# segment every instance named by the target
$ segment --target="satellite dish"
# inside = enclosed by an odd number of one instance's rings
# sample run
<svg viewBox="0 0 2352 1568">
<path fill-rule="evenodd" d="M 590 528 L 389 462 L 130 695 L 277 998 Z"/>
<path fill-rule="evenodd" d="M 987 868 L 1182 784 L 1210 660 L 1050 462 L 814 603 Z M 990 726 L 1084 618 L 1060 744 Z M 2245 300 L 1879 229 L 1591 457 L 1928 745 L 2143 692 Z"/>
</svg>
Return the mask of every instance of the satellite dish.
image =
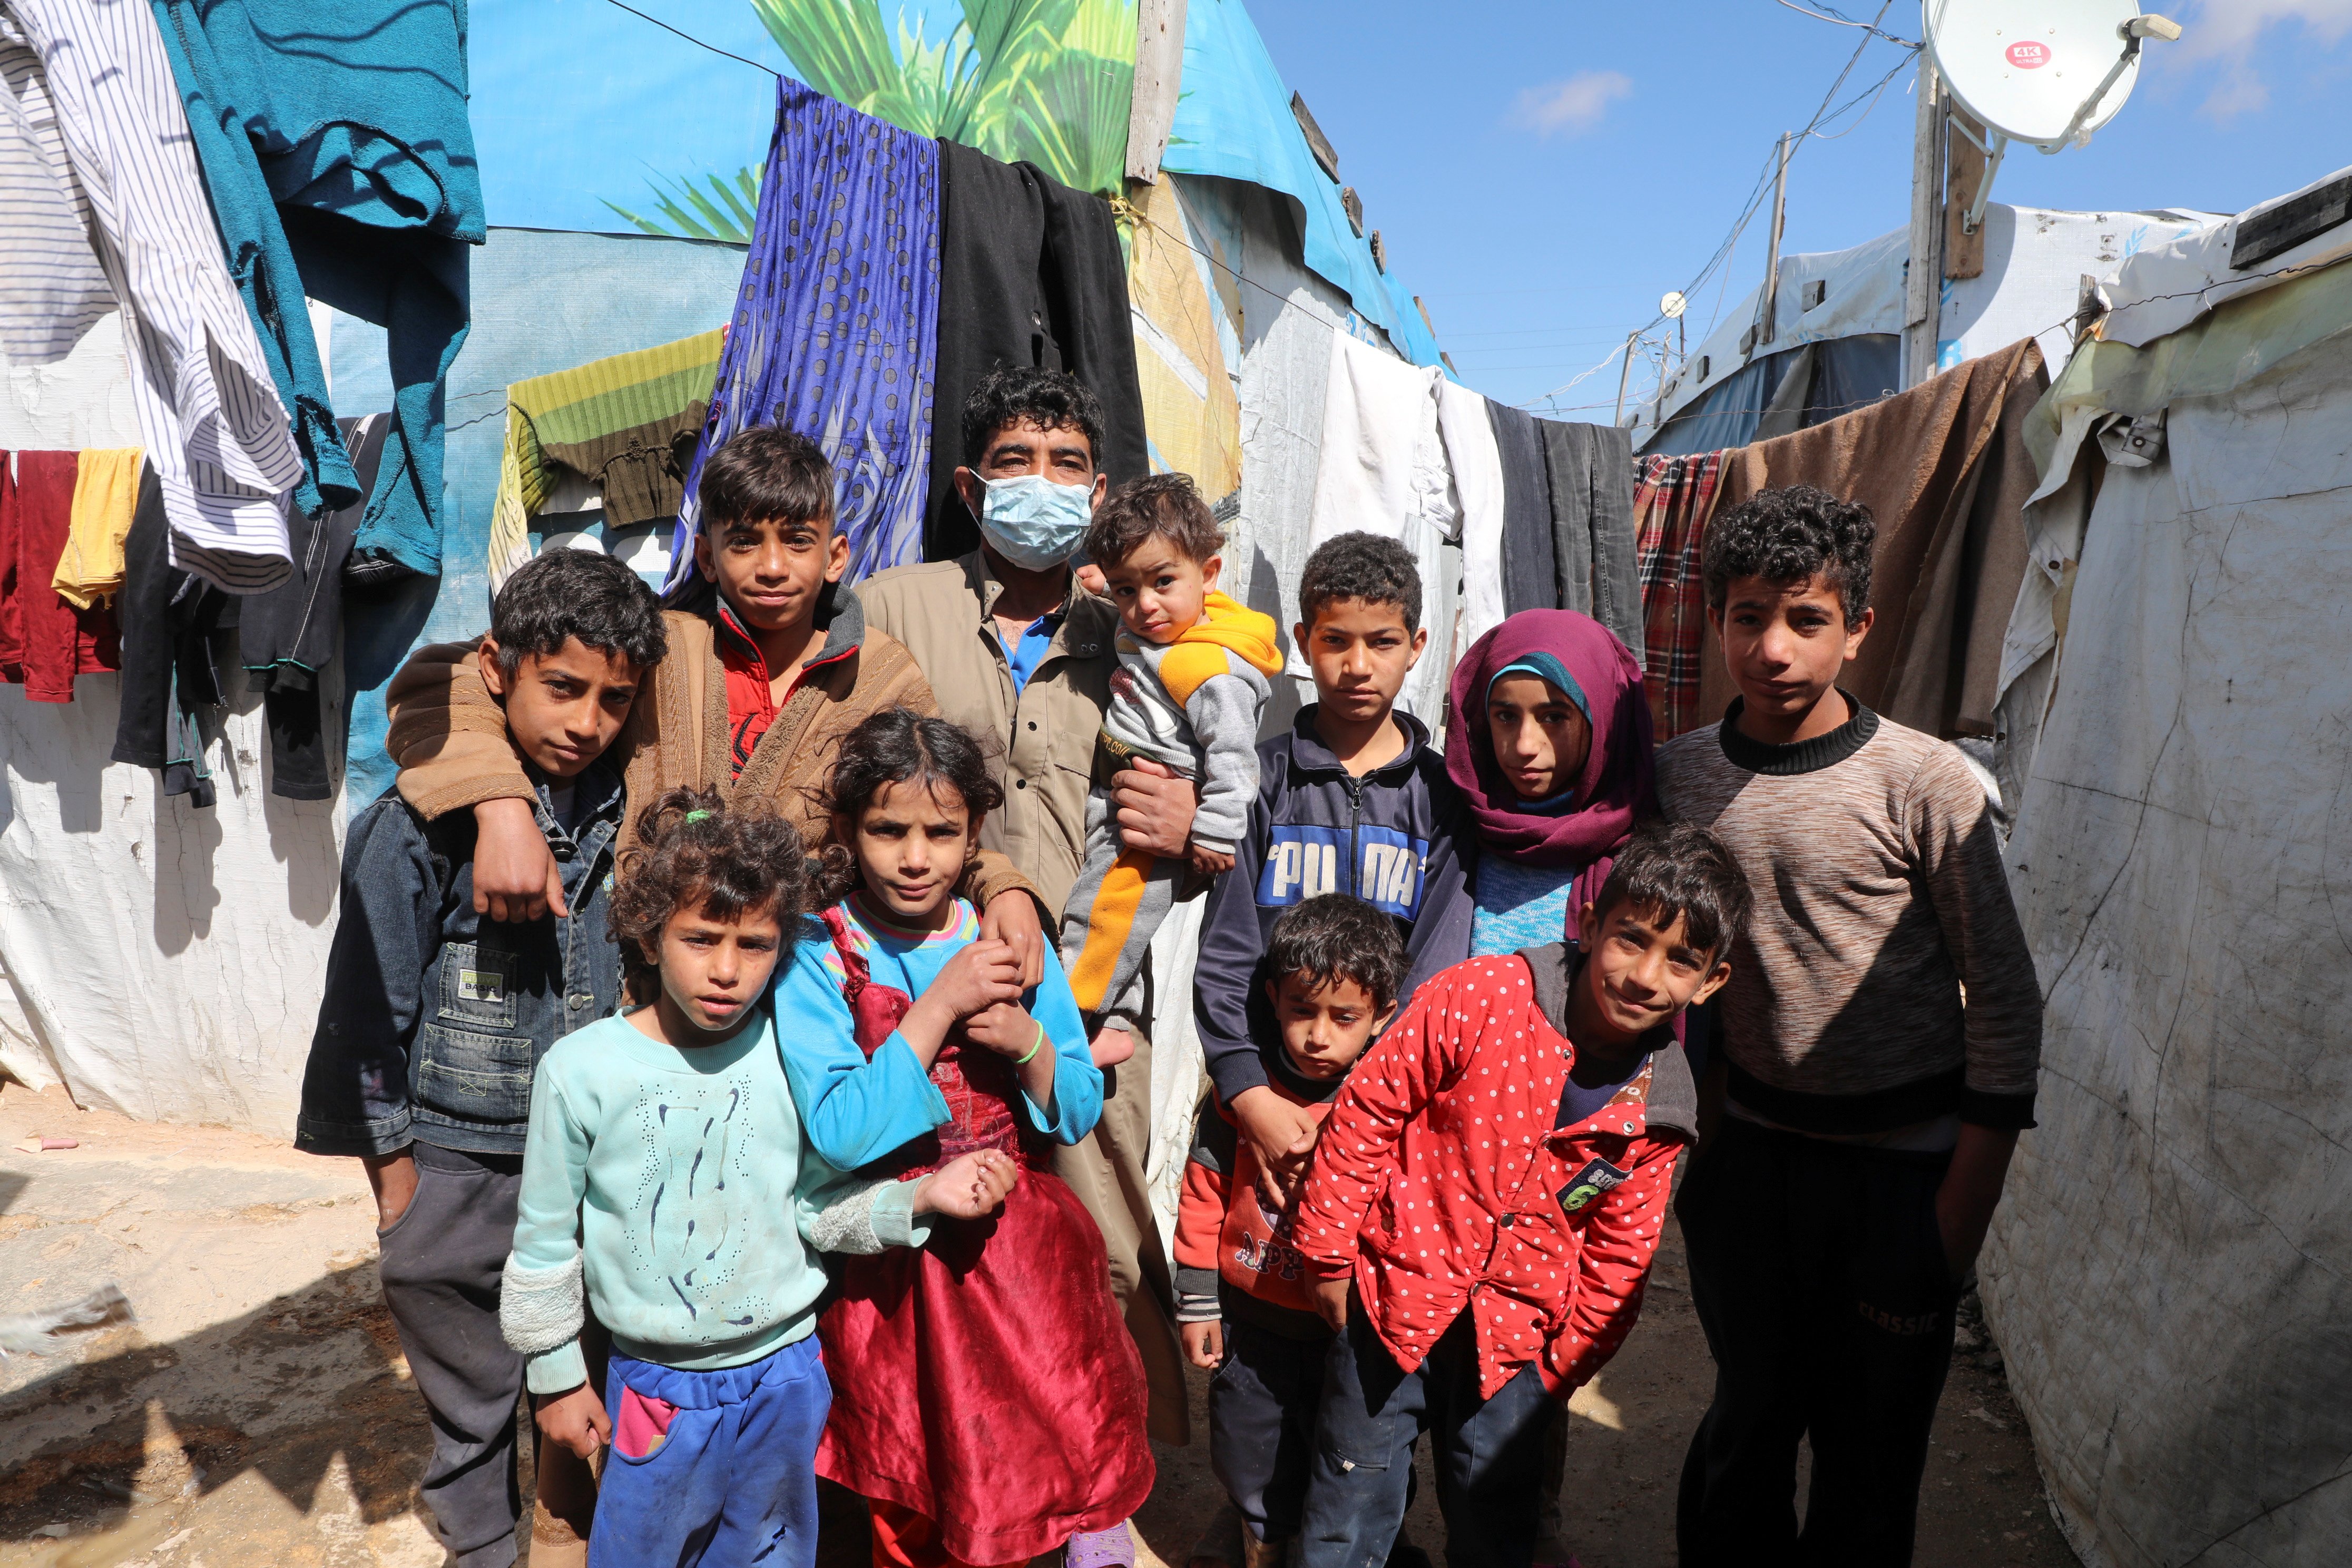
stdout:
<svg viewBox="0 0 2352 1568">
<path fill-rule="evenodd" d="M 1685 313 L 1687 303 L 1685 294 L 1678 290 L 1673 290 L 1663 296 L 1659 308 L 1662 314 L 1670 319 L 1679 318 Z"/>
<path fill-rule="evenodd" d="M 1923 0 L 1923 28 L 1935 66 L 1951 97 L 1986 129 L 1989 164 L 1963 227 L 1970 233 L 1979 225 L 1994 176 L 2010 141 L 2029 142 L 2046 154 L 2084 143 L 2119 111 L 2136 84 L 2142 44 L 2146 38 L 2178 39 L 2182 28 L 2163 16 L 2142 14 L 2133 0 Z"/>
</svg>

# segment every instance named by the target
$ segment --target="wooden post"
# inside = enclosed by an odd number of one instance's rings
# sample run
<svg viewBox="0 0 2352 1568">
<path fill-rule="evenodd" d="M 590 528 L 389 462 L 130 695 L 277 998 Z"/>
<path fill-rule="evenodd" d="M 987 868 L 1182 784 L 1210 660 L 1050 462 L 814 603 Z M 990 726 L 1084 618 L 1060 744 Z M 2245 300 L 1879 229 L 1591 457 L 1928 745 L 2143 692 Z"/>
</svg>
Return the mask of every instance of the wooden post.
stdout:
<svg viewBox="0 0 2352 1568">
<path fill-rule="evenodd" d="M 1641 333 L 1637 331 L 1629 335 L 1624 350 L 1624 356 L 1621 370 L 1621 382 L 1618 391 L 1615 414 L 1612 418 L 1612 426 L 1622 426 L 1624 404 L 1629 382 L 1632 354 Z"/>
<path fill-rule="evenodd" d="M 1777 300 L 1780 251 L 1784 229 L 1786 179 L 1793 137 L 1785 132 L 1780 141 L 1768 249 L 1767 274 L 1764 280 L 1758 321 L 1758 347 L 1767 346 L 1777 337 Z"/>
<path fill-rule="evenodd" d="M 1931 59 L 1924 52 L 1919 56 L 1915 127 L 1914 172 L 1905 310 L 1906 335 L 1903 384 L 1906 389 L 1934 376 L 1936 370 L 1942 276 L 1943 103 L 1938 76 Z"/>
<path fill-rule="evenodd" d="M 1128 178 L 1155 184 L 1172 124 L 1181 85 L 1187 0 L 1139 0 L 1138 31 L 1126 169 Z"/>
<path fill-rule="evenodd" d="M 1986 175 L 1987 158 L 1983 147 L 1985 130 L 1957 104 L 1948 110 L 1943 230 L 1943 276 L 1950 280 L 1979 278 L 1985 267 L 1985 237 L 1982 223 L 1972 233 L 1964 230 L 1964 221 L 1981 187 Z"/>
</svg>

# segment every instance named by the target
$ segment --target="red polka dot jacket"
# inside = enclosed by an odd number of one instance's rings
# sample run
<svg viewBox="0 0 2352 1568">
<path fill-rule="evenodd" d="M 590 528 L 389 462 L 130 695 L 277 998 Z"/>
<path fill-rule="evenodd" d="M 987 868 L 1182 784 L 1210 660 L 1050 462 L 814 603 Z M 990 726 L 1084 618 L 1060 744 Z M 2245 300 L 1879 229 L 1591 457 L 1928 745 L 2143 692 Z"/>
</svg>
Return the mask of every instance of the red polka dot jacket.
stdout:
<svg viewBox="0 0 2352 1568">
<path fill-rule="evenodd" d="M 1483 1397 L 1491 1397 L 1526 1363 L 1538 1361 L 1546 1388 L 1563 1400 L 1610 1360 L 1636 1320 L 1681 1148 L 1696 1139 L 1696 1092 L 1682 1049 L 1669 1037 L 1609 1105 L 1566 1127 L 1555 1126 L 1574 1051 L 1563 1034 L 1570 955 L 1557 944 L 1507 956 L 1473 958 L 1424 981 L 1402 1016 L 1352 1070 L 1324 1128 L 1301 1198 L 1295 1234 L 1299 1251 L 1328 1279 L 1350 1273 L 1375 1331 L 1402 1368 L 1417 1368 L 1463 1310 L 1475 1311 Z"/>
</svg>

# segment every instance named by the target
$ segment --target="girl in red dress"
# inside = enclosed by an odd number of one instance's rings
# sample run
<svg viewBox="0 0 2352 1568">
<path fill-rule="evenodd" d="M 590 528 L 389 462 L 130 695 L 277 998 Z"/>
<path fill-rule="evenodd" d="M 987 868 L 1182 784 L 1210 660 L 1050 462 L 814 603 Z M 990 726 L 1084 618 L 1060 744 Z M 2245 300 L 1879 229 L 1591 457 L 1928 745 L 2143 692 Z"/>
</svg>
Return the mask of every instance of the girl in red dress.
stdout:
<svg viewBox="0 0 2352 1568">
<path fill-rule="evenodd" d="M 1082 1140 L 1099 1116 L 1103 1086 L 1062 968 L 1047 951 L 1041 983 L 1024 990 L 1014 950 L 980 938 L 975 912 L 953 893 L 986 812 L 1002 798 L 968 732 L 900 708 L 877 714 L 844 740 L 828 789 L 835 826 L 823 929 L 801 942 L 776 993 L 778 1038 L 812 1146 L 840 1167 L 910 1177 L 973 1149 L 996 1148 L 1018 1162 L 1021 1178 L 994 1218 L 940 1226 L 922 1249 L 847 1260 L 818 1329 L 835 1395 L 816 1469 L 868 1501 L 877 1568 L 1015 1564 L 1065 1544 L 1070 1568 L 1133 1561 L 1125 1522 L 1152 1486 L 1141 1363 L 1112 1300 L 1105 1245 L 1090 1216 L 1050 1166 L 1050 1144 Z"/>
</svg>

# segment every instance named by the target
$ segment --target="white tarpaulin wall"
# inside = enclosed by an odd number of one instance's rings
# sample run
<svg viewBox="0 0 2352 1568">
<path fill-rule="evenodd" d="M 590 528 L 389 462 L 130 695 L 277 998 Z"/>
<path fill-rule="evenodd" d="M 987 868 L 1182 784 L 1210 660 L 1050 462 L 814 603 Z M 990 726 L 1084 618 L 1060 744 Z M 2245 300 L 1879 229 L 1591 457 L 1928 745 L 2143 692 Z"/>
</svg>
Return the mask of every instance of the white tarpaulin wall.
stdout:
<svg viewBox="0 0 2352 1568">
<path fill-rule="evenodd" d="M 82 676 L 72 704 L 28 703 L 18 687 L 0 687 L 0 1070 L 40 1089 L 63 1079 L 76 1101 L 151 1120 L 219 1123 L 289 1135 L 332 931 L 344 812 L 341 801 L 292 802 L 268 793 L 266 728 L 258 697 L 238 690 L 219 732 L 206 732 L 218 804 L 208 811 L 162 795 L 157 773 L 110 762 L 120 707 L 120 677 Z M 0 449 L 57 449 L 141 446 L 116 314 L 109 313 L 65 361 L 47 366 L 7 366 L 0 401 Z"/>
<path fill-rule="evenodd" d="M 2025 1135 L 1983 1266 L 1984 1297 L 2068 1538 L 2092 1568 L 2337 1565 L 2352 1552 L 2352 267 L 2226 309 L 2146 352 L 2105 344 L 2113 386 L 2160 404 L 2109 408 L 2166 420 L 2166 447 L 2152 464 L 2107 467 L 2074 563 L 2057 561 L 2055 692 L 2029 763 L 2010 856 L 2013 884 L 2048 1002 L 2038 1129 Z M 2088 354 L 2051 396 L 2095 405 L 2102 395 Z M 2277 344 L 2310 345 L 2280 363 Z"/>
</svg>

